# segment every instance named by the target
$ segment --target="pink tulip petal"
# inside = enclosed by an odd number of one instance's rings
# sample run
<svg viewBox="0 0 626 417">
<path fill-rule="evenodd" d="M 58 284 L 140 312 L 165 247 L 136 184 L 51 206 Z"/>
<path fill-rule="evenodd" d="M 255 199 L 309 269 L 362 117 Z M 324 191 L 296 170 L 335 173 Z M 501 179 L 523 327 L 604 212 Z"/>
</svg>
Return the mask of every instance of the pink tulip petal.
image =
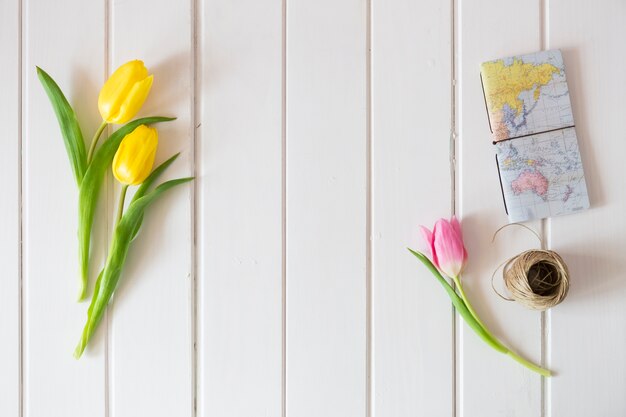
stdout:
<svg viewBox="0 0 626 417">
<path fill-rule="evenodd" d="M 451 217 L 450 223 L 460 239 L 462 240 L 463 238 L 462 234 L 462 230 L 459 222 L 455 215 Z"/>
<path fill-rule="evenodd" d="M 467 256 L 461 236 L 457 232 L 460 228 L 457 221 L 457 226 L 454 225 L 454 218 L 452 222 L 445 219 L 441 219 L 437 221 L 433 230 L 433 257 L 436 257 L 438 263 L 436 264 L 440 270 L 450 277 L 457 277 L 463 270 Z"/>
<path fill-rule="evenodd" d="M 420 224 L 420 230 L 424 239 L 424 240 L 429 246 L 432 244 L 433 236 L 432 232 L 427 228 L 425 226 L 421 226 Z"/>
<path fill-rule="evenodd" d="M 450 223 L 456 232 L 463 245 L 463 263 L 464 265 L 467 259 L 467 252 L 465 246 L 464 248 L 462 229 L 460 224 L 456 216 L 452 216 Z"/>
<path fill-rule="evenodd" d="M 420 230 L 422 235 L 424 244 L 420 247 L 420 251 L 426 255 L 432 262 L 433 246 L 433 233 L 427 228 L 423 226 L 420 226 Z"/>
</svg>

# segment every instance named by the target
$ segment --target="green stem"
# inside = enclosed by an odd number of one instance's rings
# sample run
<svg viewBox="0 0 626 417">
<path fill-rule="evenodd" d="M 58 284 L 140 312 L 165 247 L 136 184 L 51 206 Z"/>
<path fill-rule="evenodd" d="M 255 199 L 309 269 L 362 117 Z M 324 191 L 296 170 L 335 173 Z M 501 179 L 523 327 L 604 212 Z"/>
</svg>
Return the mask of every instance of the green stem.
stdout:
<svg viewBox="0 0 626 417">
<path fill-rule="evenodd" d="M 551 377 L 552 375 L 551 371 L 534 364 L 520 356 L 516 353 L 510 350 L 505 354 L 510 357 L 522 365 L 530 370 L 540 374 L 545 377 Z"/>
<path fill-rule="evenodd" d="M 468 301 L 458 278 L 452 278 L 459 291 L 458 295 L 443 277 L 439 271 L 426 256 L 419 252 L 414 251 L 409 248 L 409 251 L 421 261 L 444 287 L 450 298 L 454 306 L 464 320 L 475 332 L 479 336 L 489 345 L 496 350 L 510 357 L 528 369 L 548 378 L 552 375 L 550 371 L 535 364 L 523 358 L 508 348 L 497 339 L 480 320 Z"/>
<path fill-rule="evenodd" d="M 79 302 L 84 300 L 86 296 L 87 291 L 87 287 L 88 275 L 83 274 L 80 278 L 79 287 L 79 289 L 77 301 Z"/>
<path fill-rule="evenodd" d="M 438 270 L 426 256 L 419 252 L 414 251 L 409 248 L 408 250 L 415 256 L 425 265 L 444 288 L 451 300 L 456 310 L 475 333 L 490 346 L 497 351 L 506 354 L 509 350 L 503 345 L 492 335 L 488 334 L 485 330 L 472 315 L 464 302 Z"/>
<path fill-rule="evenodd" d="M 115 227 L 118 224 L 123 214 L 124 208 L 125 198 L 128 187 L 128 185 L 123 185 L 120 195 L 115 223 Z"/>
<path fill-rule="evenodd" d="M 89 165 L 93 157 L 94 152 L 99 139 L 103 131 L 107 125 L 107 121 L 103 121 L 102 123 L 97 130 L 91 142 L 87 157 L 87 165 Z"/>
<path fill-rule="evenodd" d="M 493 336 L 486 326 L 481 320 L 475 311 L 468 299 L 464 291 L 463 287 L 461 283 L 460 277 L 452 277 L 461 298 L 464 301 L 467 308 L 471 314 L 475 319 L 485 330 L 489 335 Z"/>
<path fill-rule="evenodd" d="M 467 308 L 470 313 L 478 323 L 490 337 L 497 340 L 486 325 L 482 322 L 469 301 L 463 289 L 461 282 L 460 277 L 453 277 L 453 280 L 459 292 L 460 297 L 464 301 Z M 548 370 L 538 366 L 531 362 L 523 358 L 513 351 L 507 348 L 506 355 L 510 357 L 527 368 L 542 375 L 547 377 L 551 376 L 551 372 Z"/>
</svg>

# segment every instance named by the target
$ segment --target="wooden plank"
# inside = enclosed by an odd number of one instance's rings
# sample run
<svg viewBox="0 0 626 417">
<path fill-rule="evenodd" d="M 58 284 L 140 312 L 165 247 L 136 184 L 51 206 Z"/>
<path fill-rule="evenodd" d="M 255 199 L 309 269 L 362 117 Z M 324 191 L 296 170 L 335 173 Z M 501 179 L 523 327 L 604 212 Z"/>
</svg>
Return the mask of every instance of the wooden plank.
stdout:
<svg viewBox="0 0 626 417">
<path fill-rule="evenodd" d="M 418 224 L 430 226 L 438 217 L 449 217 L 452 205 L 452 181 L 449 162 L 452 102 L 451 3 L 421 3 L 409 0 L 373 1 L 372 16 L 372 130 L 373 300 L 373 416 L 451 416 L 454 412 L 454 345 L 453 316 L 450 303 L 442 288 L 426 270 L 405 250 L 406 246 L 421 248 Z"/>
<path fill-rule="evenodd" d="M 198 416 L 214 417 L 280 416 L 282 407 L 282 88 L 282 2 L 249 0 L 234 2 L 227 0 L 205 1 L 199 17 L 201 22 L 199 82 L 198 159 L 198 321 Z"/>
<path fill-rule="evenodd" d="M 54 3 L 38 0 L 26 0 L 23 5 L 23 166 L 23 306 L 24 416 L 56 415 L 61 416 L 105 416 L 105 355 L 102 334 L 92 341 L 89 351 L 78 361 L 73 358 L 72 353 L 85 321 L 88 303 L 77 303 L 78 272 L 76 228 L 78 191 L 70 168 L 58 125 L 48 99 L 37 78 L 35 66 L 43 67 L 59 84 L 76 110 L 85 136 L 90 136 L 101 120 L 97 109 L 98 90 L 103 78 L 104 60 L 104 11 L 101 4 L 76 0 Z M 100 253 L 102 248 L 96 244 L 93 252 Z"/>
<path fill-rule="evenodd" d="M 110 416 L 117 417 L 144 415 L 159 416 L 191 416 L 193 408 L 193 226 L 192 221 L 193 185 L 183 185 L 171 191 L 149 208 L 140 234 L 133 244 L 119 289 L 109 315 L 111 330 L 110 351 Z M 162 178 L 167 179 L 189 176 L 193 171 L 192 105 L 193 83 L 191 70 L 193 49 L 191 4 L 160 0 L 149 2 L 112 1 L 110 13 L 110 71 L 131 59 L 142 59 L 154 76 L 153 90 L 139 115 L 170 115 L 178 117 L 176 121 L 158 125 L 159 139 L 157 162 L 163 161 L 178 151 L 182 153 Z M 113 200 L 117 201 L 120 186 L 116 182 Z"/>
<path fill-rule="evenodd" d="M 20 235 L 20 171 L 21 167 L 20 152 L 20 47 L 20 23 L 19 0 L 1 2 L 0 7 L 0 61 L 11 64 L 0 66 L 0 89 L 3 93 L 0 97 L 0 124 L 3 128 L 2 151 L 0 155 L 0 176 L 3 180 L 3 196 L 0 200 L 0 261 L 3 277 L 0 281 L 0 331 L 3 341 L 0 345 L 0 415 L 9 417 L 18 416 L 20 407 L 20 271 Z"/>
<path fill-rule="evenodd" d="M 286 399 L 287 415 L 294 417 L 319 416 L 364 416 L 366 411 L 366 291 L 367 284 L 366 235 L 367 170 L 366 104 L 366 3 L 360 0 L 339 1 L 323 0 L 315 2 L 294 1 L 287 4 L 287 140 L 287 316 Z"/>
<path fill-rule="evenodd" d="M 524 309 L 517 304 L 500 299 L 492 290 L 490 280 L 492 273 L 502 261 L 526 249 L 539 247 L 536 238 L 526 230 L 512 228 L 502 231 L 495 243 L 491 244 L 492 234 L 501 226 L 508 223 L 503 205 L 491 138 L 479 75 L 479 65 L 486 60 L 536 51 L 541 48 L 540 28 L 541 20 L 539 2 L 521 7 L 513 1 L 492 1 L 482 8 L 468 2 L 459 2 L 457 13 L 457 74 L 458 78 L 457 103 L 458 142 L 457 157 L 457 212 L 463 220 L 463 230 L 470 261 L 464 279 L 467 293 L 478 313 L 495 334 L 525 357 L 537 362 L 541 360 L 541 314 Z M 466 325 L 458 321 L 457 330 L 457 412 L 464 416 L 516 415 L 523 416 L 541 416 L 541 377 L 532 373 L 510 359 L 494 351 L 478 338 Z M 540 222 L 530 222 L 529 226 L 539 230 Z M 511 19 L 511 10 L 515 10 L 515 17 Z"/>
<path fill-rule="evenodd" d="M 626 5 L 619 0 L 593 4 L 582 1 L 550 0 L 548 12 L 548 46 L 562 49 L 565 63 L 579 144 L 592 208 L 579 214 L 551 219 L 550 247 L 562 254 L 570 269 L 571 285 L 568 299 L 552 310 L 549 317 L 549 362 L 558 373 L 547 388 L 551 395 L 547 416 L 617 416 L 626 414 L 625 379 L 626 359 L 622 353 L 626 348 L 626 289 L 623 285 L 623 272 L 626 268 L 623 250 L 626 245 L 626 222 L 623 215 L 626 199 L 624 188 L 622 153 L 624 149 L 622 119 L 612 110 L 620 108 L 626 89 L 620 69 L 626 61 L 617 51 L 626 31 L 623 24 Z"/>
</svg>

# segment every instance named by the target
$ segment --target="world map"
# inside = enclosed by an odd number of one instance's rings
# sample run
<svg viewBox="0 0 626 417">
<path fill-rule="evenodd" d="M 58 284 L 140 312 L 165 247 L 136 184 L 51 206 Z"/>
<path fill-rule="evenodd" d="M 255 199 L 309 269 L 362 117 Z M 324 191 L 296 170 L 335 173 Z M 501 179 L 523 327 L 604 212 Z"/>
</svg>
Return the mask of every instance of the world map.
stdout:
<svg viewBox="0 0 626 417">
<path fill-rule="evenodd" d="M 490 125 L 497 151 L 497 161 L 505 206 L 511 222 L 516 222 L 549 217 L 580 211 L 589 207 L 587 189 L 574 124 L 562 54 L 558 49 L 486 62 L 481 65 L 481 75 Z"/>
<path fill-rule="evenodd" d="M 497 158 L 503 194 L 510 222 L 518 222 L 534 219 L 551 217 L 580 211 L 589 207 L 587 189 L 577 140 L 574 127 L 497 143 Z"/>
<path fill-rule="evenodd" d="M 481 74 L 490 124 L 494 141 L 498 141 L 559 128 L 572 126 L 574 123 L 562 56 L 559 50 L 552 50 L 486 62 L 481 65 Z"/>
</svg>

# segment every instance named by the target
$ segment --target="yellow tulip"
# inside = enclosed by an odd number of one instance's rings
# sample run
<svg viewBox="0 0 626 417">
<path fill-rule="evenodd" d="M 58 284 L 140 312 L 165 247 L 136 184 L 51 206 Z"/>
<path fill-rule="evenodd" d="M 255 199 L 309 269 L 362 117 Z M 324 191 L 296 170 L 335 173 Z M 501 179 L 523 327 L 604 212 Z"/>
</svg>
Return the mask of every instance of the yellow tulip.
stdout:
<svg viewBox="0 0 626 417">
<path fill-rule="evenodd" d="M 104 121 L 108 123 L 122 124 L 132 119 L 137 113 L 145 101 L 151 88 L 153 80 L 153 75 L 148 76 L 148 71 L 143 62 L 139 60 L 134 60 L 126 63 L 119 67 L 110 77 L 106 82 L 100 92 L 98 100 L 98 105 L 100 113 Z"/>
<path fill-rule="evenodd" d="M 152 170 L 158 143 L 158 134 L 156 129 L 148 127 L 145 125 L 141 125 L 123 138 L 113 159 L 112 170 L 115 177 L 118 181 L 126 186 L 141 184 L 148 176 Z"/>
</svg>

